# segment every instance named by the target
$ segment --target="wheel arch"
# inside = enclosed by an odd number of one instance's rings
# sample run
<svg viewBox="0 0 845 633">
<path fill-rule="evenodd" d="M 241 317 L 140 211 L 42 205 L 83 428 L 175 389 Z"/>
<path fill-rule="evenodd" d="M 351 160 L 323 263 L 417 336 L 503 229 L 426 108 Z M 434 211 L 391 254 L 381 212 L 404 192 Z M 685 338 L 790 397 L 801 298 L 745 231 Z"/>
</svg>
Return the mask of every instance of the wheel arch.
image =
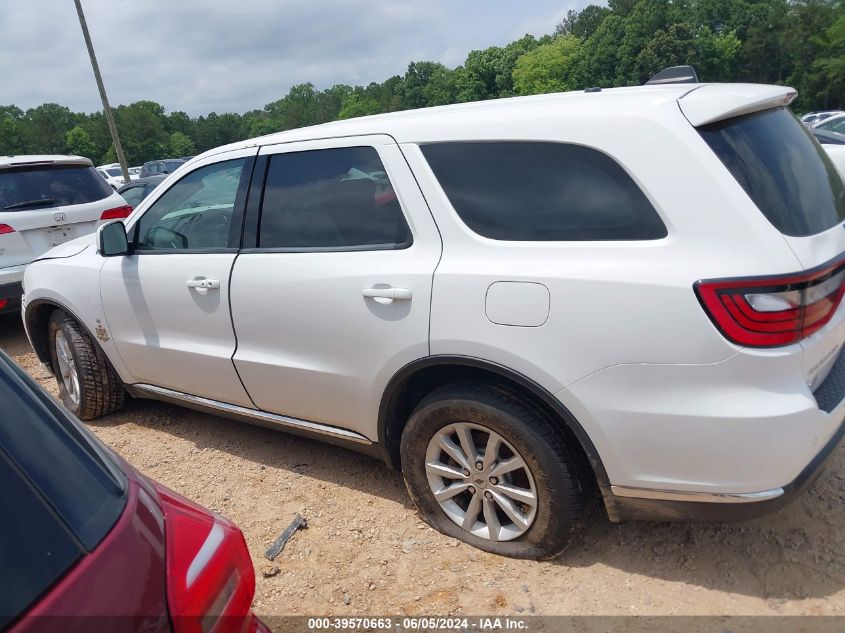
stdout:
<svg viewBox="0 0 845 633">
<path fill-rule="evenodd" d="M 49 322 L 51 314 L 56 310 L 62 310 L 74 319 L 94 343 L 102 349 L 95 335 L 81 319 L 69 307 L 54 299 L 37 299 L 27 304 L 24 315 L 24 321 L 27 334 L 38 359 L 52 369 L 52 361 L 49 344 Z"/>
<path fill-rule="evenodd" d="M 610 492 L 610 482 L 601 459 L 591 439 L 572 413 L 550 392 L 529 378 L 511 369 L 493 362 L 466 356 L 434 355 L 413 361 L 398 371 L 389 382 L 384 392 L 379 409 L 378 424 L 378 440 L 387 463 L 391 468 L 399 469 L 399 441 L 408 416 L 419 401 L 434 389 L 447 384 L 477 380 L 485 380 L 507 387 L 530 400 L 550 417 L 562 431 L 572 437 L 589 465 L 602 494 L 606 499 Z"/>
</svg>

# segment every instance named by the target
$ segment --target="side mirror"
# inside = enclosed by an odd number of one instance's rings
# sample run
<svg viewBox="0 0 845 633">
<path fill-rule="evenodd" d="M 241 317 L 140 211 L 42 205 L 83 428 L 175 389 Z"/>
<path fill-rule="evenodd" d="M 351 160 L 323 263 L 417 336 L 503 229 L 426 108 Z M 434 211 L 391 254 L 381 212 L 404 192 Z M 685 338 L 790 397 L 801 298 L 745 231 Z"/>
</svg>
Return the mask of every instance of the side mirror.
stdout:
<svg viewBox="0 0 845 633">
<path fill-rule="evenodd" d="M 97 233 L 98 252 L 105 257 L 121 256 L 130 254 L 130 249 L 126 233 L 126 227 L 122 221 L 114 221 L 99 227 Z"/>
</svg>

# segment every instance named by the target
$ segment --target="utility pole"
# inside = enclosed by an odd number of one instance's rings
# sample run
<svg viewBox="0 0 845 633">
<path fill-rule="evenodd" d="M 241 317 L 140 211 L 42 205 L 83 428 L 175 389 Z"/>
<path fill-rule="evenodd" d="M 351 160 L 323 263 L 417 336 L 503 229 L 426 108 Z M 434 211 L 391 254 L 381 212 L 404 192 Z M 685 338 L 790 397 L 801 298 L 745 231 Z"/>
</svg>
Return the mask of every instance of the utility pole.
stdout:
<svg viewBox="0 0 845 633">
<path fill-rule="evenodd" d="M 105 88 L 96 58 L 86 21 L 81 4 L 81 0 L 74 0 L 80 24 L 102 102 L 106 119 L 114 145 L 117 157 L 122 170 L 124 179 L 126 183 L 130 183 L 130 178 L 127 164 L 111 109 L 108 100 Z"/>
</svg>

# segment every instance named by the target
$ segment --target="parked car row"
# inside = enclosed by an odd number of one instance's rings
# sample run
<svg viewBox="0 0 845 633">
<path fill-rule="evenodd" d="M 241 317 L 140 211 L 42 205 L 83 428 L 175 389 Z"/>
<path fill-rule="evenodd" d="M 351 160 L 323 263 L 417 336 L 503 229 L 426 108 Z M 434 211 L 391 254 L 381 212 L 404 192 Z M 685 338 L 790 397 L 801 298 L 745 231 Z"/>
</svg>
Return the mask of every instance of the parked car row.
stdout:
<svg viewBox="0 0 845 633">
<path fill-rule="evenodd" d="M 125 394 L 175 403 L 324 440 L 378 456 L 400 471 L 423 519 L 440 531 L 492 553 L 541 559 L 559 554 L 582 521 L 591 491 L 598 490 L 610 519 L 711 520 L 755 515 L 778 508 L 811 482 L 845 431 L 845 230 L 845 183 L 827 153 L 787 109 L 796 92 L 783 86 L 670 84 L 530 97 L 360 118 L 289 131 L 215 149 L 186 163 L 138 203 L 131 216 L 53 249 L 24 271 L 24 323 L 35 353 L 54 372 L 64 406 L 85 420 L 119 410 Z"/>
<path fill-rule="evenodd" d="M 131 181 L 152 176 L 163 175 L 169 174 L 192 157 L 182 157 L 184 158 L 148 161 L 142 167 L 132 167 L 128 168 L 129 175 Z M 113 163 L 96 167 L 97 171 L 108 183 L 112 188 L 116 190 L 127 183 L 124 178 L 122 169 L 119 163 Z"/>
<path fill-rule="evenodd" d="M 799 119 L 806 127 L 811 127 L 820 123 L 833 116 L 843 114 L 843 112 L 839 110 L 833 110 L 831 111 L 825 111 L 811 112 L 804 115 Z"/>
</svg>

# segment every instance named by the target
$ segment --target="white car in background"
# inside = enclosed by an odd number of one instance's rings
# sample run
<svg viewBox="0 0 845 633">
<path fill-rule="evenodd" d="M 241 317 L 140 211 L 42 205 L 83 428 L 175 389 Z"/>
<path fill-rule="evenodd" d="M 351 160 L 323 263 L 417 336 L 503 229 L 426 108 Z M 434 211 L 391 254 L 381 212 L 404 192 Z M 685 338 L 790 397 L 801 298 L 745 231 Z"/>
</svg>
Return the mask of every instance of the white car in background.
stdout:
<svg viewBox="0 0 845 633">
<path fill-rule="evenodd" d="M 836 115 L 843 114 L 843 112 L 839 110 L 835 110 L 831 111 L 824 111 L 807 113 L 800 118 L 800 120 L 806 127 L 813 127 L 819 123 L 824 121 L 829 118 Z"/>
<path fill-rule="evenodd" d="M 25 276 L 25 324 L 33 349 L 55 374 L 64 405 L 85 420 L 119 409 L 125 394 L 168 401 L 356 448 L 401 469 L 416 509 L 436 529 L 488 551 L 516 557 L 545 558 L 560 553 L 584 519 L 590 495 L 598 489 L 610 520 L 724 520 L 773 511 L 810 484 L 845 432 L 845 229 L 845 186 L 825 153 L 787 108 L 797 93 L 789 87 L 742 84 L 668 84 L 513 98 L 365 117 L 283 132 L 210 150 L 179 168 L 141 202 L 126 223 L 113 222 L 28 266 Z"/>
<path fill-rule="evenodd" d="M 821 146 L 826 150 L 832 161 L 845 179 L 845 145 L 832 145 L 826 144 Z"/>
<path fill-rule="evenodd" d="M 129 167 L 128 170 L 130 176 L 130 180 L 136 180 L 140 178 L 140 174 L 142 167 L 137 166 L 135 167 Z"/>
<path fill-rule="evenodd" d="M 125 183 L 122 170 L 119 164 L 113 164 L 111 165 L 105 165 L 96 168 L 101 177 L 106 180 L 109 185 L 115 190 L 117 189 Z"/>
<path fill-rule="evenodd" d="M 131 209 L 119 195 L 106 184 L 93 167 L 89 159 L 77 156 L 31 155 L 27 156 L 0 156 L 0 313 L 11 312 L 19 309 L 22 292 L 21 283 L 25 266 L 52 248 L 81 236 L 93 233 L 101 222 L 127 217 Z"/>
<path fill-rule="evenodd" d="M 813 124 L 812 129 L 824 130 L 841 134 L 845 134 L 845 113 L 838 113 Z"/>
</svg>

